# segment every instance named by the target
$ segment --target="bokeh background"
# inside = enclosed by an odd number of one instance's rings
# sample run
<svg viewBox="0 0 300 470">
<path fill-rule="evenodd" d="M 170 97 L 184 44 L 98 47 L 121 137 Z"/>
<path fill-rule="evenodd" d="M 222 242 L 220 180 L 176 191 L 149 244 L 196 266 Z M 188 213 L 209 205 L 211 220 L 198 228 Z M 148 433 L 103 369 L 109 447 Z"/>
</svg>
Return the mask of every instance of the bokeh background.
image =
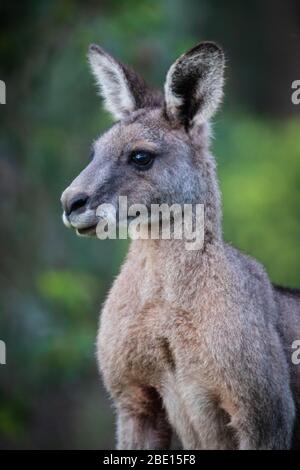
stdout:
<svg viewBox="0 0 300 470">
<path fill-rule="evenodd" d="M 88 162 L 91 140 L 110 125 L 110 118 L 102 109 L 86 60 L 88 44 L 96 41 L 117 57 L 135 67 L 153 85 L 162 86 L 167 69 L 177 56 L 201 40 L 215 40 L 225 48 L 227 59 L 227 79 L 225 104 L 215 120 L 213 149 L 218 163 L 224 206 L 224 238 L 265 263 L 273 282 L 300 287 L 299 253 L 300 223 L 299 219 L 300 185 L 300 108 L 291 103 L 291 82 L 300 78 L 300 2 L 296 0 L 253 0 L 247 3 L 236 0 L 101 0 L 74 1 L 29 0 L 21 2 L 0 0 L 0 78 L 7 84 L 7 105 L 0 105 L 0 205 L 1 211 L 0 250 L 0 338 L 7 344 L 7 366 L 0 365 L 0 448 L 113 448 L 113 413 L 97 371 L 94 346 L 100 306 L 126 252 L 127 242 L 80 239 L 63 227 L 59 200 L 61 192 Z"/>
</svg>

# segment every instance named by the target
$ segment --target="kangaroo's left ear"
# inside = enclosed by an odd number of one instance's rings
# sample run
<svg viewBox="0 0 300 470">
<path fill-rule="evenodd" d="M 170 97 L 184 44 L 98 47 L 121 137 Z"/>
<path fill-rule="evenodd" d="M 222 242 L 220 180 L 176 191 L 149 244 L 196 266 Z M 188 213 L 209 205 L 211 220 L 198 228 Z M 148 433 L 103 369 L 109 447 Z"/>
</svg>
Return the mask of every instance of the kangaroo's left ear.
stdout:
<svg viewBox="0 0 300 470">
<path fill-rule="evenodd" d="M 105 103 L 106 108 L 117 121 L 125 117 L 130 113 L 144 107 L 148 106 L 153 100 L 150 89 L 146 85 L 141 77 L 126 65 L 122 64 L 105 51 L 98 45 L 92 44 L 89 49 L 88 57 L 91 68 Z"/>
<path fill-rule="evenodd" d="M 224 55 L 222 50 L 215 44 L 211 42 L 204 42 L 191 49 L 180 57 L 171 67 L 168 72 L 165 85 L 165 102 L 167 117 L 175 124 L 183 125 L 187 128 L 193 125 L 198 125 L 210 119 L 217 109 L 222 99 L 223 92 L 224 72 Z"/>
</svg>

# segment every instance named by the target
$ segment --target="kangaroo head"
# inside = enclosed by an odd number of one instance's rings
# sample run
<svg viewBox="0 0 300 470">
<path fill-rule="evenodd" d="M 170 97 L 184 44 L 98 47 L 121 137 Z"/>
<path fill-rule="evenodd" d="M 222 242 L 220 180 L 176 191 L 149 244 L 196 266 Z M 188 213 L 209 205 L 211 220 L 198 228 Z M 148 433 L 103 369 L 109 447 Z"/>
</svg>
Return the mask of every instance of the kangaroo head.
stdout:
<svg viewBox="0 0 300 470">
<path fill-rule="evenodd" d="M 97 208 L 100 204 L 111 203 L 117 210 L 118 196 L 127 196 L 129 204 L 143 204 L 150 208 L 151 204 L 196 203 L 206 203 L 213 189 L 209 187 L 209 156 L 207 152 L 208 138 L 207 123 L 217 109 L 222 97 L 224 58 L 222 50 L 213 43 L 206 42 L 198 45 L 180 57 L 168 71 L 163 94 L 151 90 L 138 75 L 126 66 L 117 61 L 96 45 L 91 45 L 88 56 L 91 67 L 107 109 L 117 121 L 107 132 L 95 141 L 91 160 L 87 166 L 63 193 L 62 198 L 64 224 L 82 234 L 93 235 L 98 221 Z"/>
</svg>

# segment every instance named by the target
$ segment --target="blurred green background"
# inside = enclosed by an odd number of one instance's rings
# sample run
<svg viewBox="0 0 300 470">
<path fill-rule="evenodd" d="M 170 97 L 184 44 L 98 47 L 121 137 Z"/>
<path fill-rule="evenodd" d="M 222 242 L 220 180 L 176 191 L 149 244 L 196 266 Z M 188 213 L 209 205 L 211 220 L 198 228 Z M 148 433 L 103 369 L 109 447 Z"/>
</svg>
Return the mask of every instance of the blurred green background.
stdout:
<svg viewBox="0 0 300 470">
<path fill-rule="evenodd" d="M 114 427 L 113 413 L 97 372 L 95 356 L 95 342 L 99 308 L 128 248 L 125 242 L 79 239 L 61 223 L 60 193 L 87 163 L 92 140 L 110 125 L 110 118 L 102 109 L 86 60 L 88 44 L 96 41 L 117 57 L 135 67 L 151 84 L 162 86 L 168 68 L 178 55 L 201 40 L 216 40 L 225 48 L 227 59 L 227 79 L 225 104 L 215 120 L 213 148 L 218 163 L 224 206 L 224 238 L 265 263 L 273 282 L 300 287 L 299 252 L 300 131 L 299 108 L 291 103 L 291 82 L 300 78 L 300 3 L 296 0 L 254 0 L 250 2 L 206 0 L 106 0 L 70 1 L 33 0 L 20 2 L 2 0 L 0 6 L 0 77 L 7 85 L 7 105 L 0 105 L 0 192 L 1 222 L 0 239 L 1 287 L 0 338 L 7 344 L 7 365 L 0 365 L 0 448 L 112 448 Z"/>
</svg>

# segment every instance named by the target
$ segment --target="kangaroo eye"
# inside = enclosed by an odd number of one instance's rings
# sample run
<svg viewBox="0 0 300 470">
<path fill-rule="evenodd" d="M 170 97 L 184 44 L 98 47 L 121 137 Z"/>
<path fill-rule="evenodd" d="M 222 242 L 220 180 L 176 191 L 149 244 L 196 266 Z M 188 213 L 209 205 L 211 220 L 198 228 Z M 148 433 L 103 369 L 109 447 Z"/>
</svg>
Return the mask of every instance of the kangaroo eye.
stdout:
<svg viewBox="0 0 300 470">
<path fill-rule="evenodd" d="M 154 155 L 149 152 L 145 151 L 135 151 L 130 154 L 130 156 L 129 160 L 135 164 L 139 169 L 144 170 L 148 169 L 151 167 L 154 160 Z"/>
</svg>

